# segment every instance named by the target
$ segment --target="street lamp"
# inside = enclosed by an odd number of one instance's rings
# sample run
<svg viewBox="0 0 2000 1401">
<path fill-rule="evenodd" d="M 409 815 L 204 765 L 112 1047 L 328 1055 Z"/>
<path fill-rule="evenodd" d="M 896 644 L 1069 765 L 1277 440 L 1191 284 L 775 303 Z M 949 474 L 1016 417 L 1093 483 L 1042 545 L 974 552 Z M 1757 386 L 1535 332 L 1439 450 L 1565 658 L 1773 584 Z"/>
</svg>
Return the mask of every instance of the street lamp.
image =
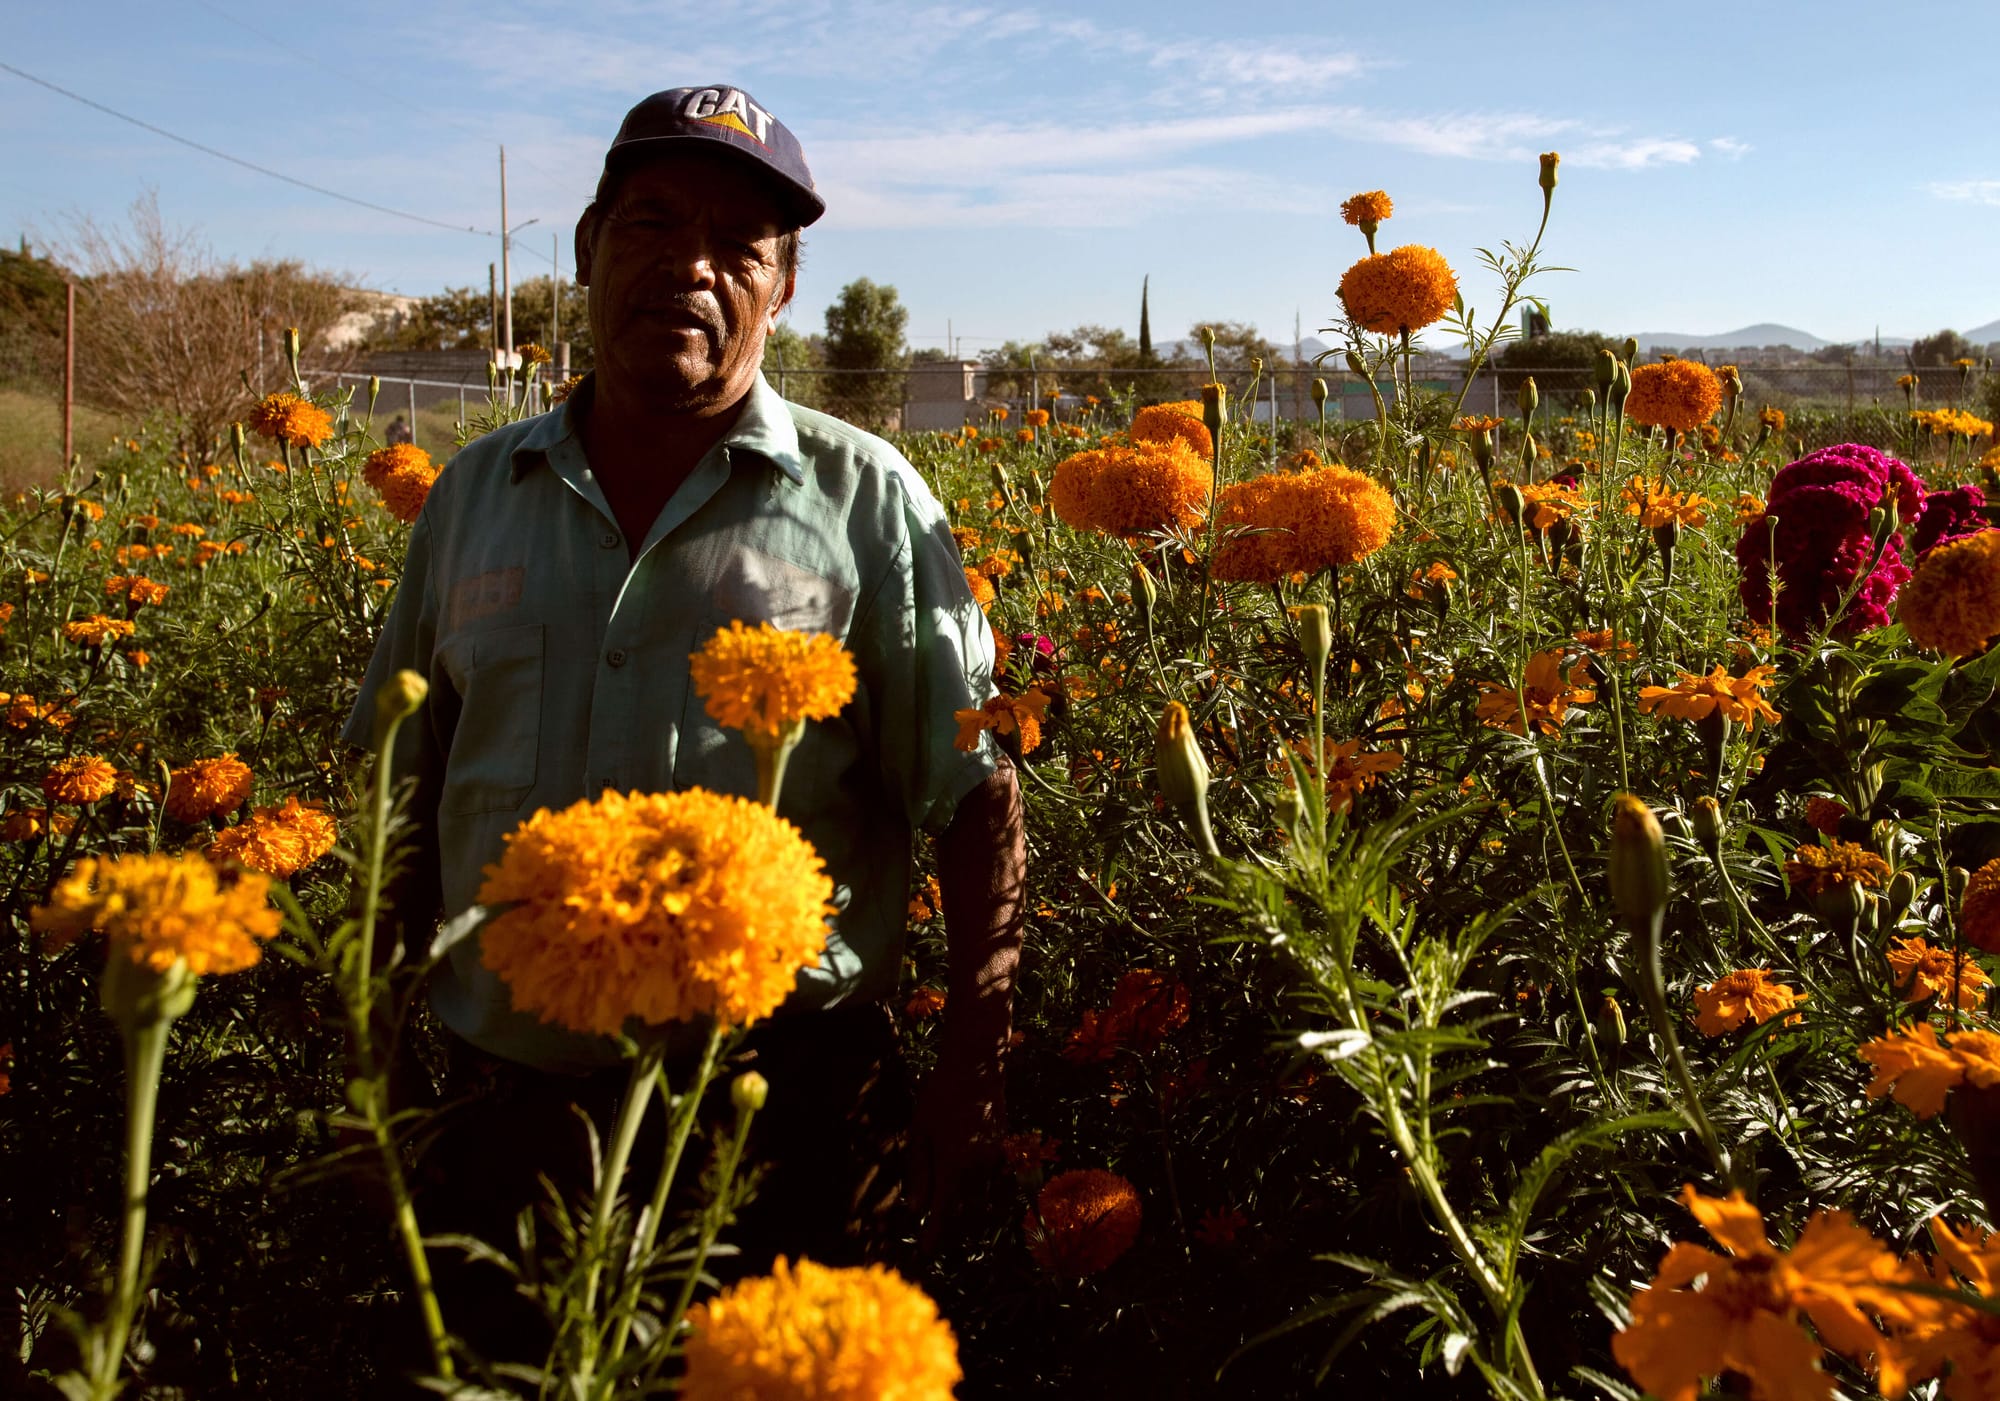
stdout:
<svg viewBox="0 0 2000 1401">
<path fill-rule="evenodd" d="M 510 250 L 513 235 L 523 229 L 538 222 L 538 218 L 532 218 L 507 230 L 503 235 L 502 266 L 503 298 L 503 353 L 507 358 L 504 365 L 509 368 L 518 368 L 514 346 L 511 299 Z"/>
</svg>

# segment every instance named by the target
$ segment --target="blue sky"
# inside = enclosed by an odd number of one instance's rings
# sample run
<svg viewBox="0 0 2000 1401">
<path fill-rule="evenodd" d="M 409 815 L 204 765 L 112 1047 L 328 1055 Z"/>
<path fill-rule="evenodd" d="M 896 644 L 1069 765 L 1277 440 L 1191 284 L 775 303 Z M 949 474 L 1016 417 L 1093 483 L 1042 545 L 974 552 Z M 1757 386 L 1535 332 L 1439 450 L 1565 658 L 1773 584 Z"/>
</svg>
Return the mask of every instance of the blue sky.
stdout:
<svg viewBox="0 0 2000 1401">
<path fill-rule="evenodd" d="M 496 143 L 508 143 L 512 220 L 538 219 L 516 239 L 518 276 L 547 271 L 552 229 L 567 237 L 625 107 L 655 88 L 720 81 L 743 85 L 801 137 L 831 211 L 811 233 L 795 324 L 813 331 L 836 288 L 859 275 L 895 284 L 911 312 L 912 344 L 942 345 L 948 322 L 966 350 L 1092 321 L 1136 331 L 1140 275 L 1152 274 L 1154 335 L 1173 339 L 1202 317 L 1248 320 L 1279 342 L 1331 320 L 1339 274 L 1363 248 L 1336 210 L 1348 193 L 1386 187 L 1397 203 L 1382 244 L 1427 243 L 1447 255 L 1475 308 L 1495 300 L 1474 249 L 1533 235 L 1538 151 L 1564 155 L 1545 258 L 1570 269 L 1535 283 L 1561 327 L 1707 334 L 1774 320 L 1832 339 L 1972 328 L 2000 317 L 2000 152 L 1977 58 L 2000 47 L 2000 6 L 1461 4 L 1013 4 L 631 0 L 517 7 L 454 1 L 297 6 L 232 0 L 24 5 L 10 20 L 2 61 L 200 142 L 343 192 L 455 225 L 497 226 Z M 409 223 L 302 191 L 172 144 L 0 71 L 0 235 L 59 236 L 77 215 L 113 223 L 150 186 L 170 223 L 194 228 L 223 255 L 297 257 L 375 288 L 417 293 L 482 281 L 498 240 Z"/>
</svg>

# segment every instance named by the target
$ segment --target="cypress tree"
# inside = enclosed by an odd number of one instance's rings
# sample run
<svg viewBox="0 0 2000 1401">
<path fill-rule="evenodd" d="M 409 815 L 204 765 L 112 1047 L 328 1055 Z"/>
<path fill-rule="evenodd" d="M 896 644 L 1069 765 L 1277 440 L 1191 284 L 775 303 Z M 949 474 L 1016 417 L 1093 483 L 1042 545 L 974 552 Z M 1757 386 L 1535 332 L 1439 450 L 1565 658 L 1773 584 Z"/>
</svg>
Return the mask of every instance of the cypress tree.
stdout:
<svg viewBox="0 0 2000 1401">
<path fill-rule="evenodd" d="M 1150 327 L 1148 299 L 1149 289 L 1149 274 L 1142 281 L 1142 299 L 1138 338 L 1138 358 L 1141 367 L 1149 367 L 1153 362 L 1153 352 Z"/>
</svg>

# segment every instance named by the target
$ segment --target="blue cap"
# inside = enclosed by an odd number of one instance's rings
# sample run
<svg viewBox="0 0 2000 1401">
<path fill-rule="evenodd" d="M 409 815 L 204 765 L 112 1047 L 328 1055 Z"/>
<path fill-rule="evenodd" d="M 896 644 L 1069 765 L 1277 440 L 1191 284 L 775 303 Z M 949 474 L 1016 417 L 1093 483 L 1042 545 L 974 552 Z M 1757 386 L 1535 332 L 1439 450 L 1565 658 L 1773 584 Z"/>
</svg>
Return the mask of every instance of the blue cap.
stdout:
<svg viewBox="0 0 2000 1401">
<path fill-rule="evenodd" d="M 667 142 L 702 141 L 736 153 L 769 173 L 785 206 L 802 229 L 822 216 L 826 205 L 816 191 L 798 139 L 743 89 L 724 85 L 677 88 L 653 94 L 634 106 L 626 115 L 606 155 L 606 172 L 611 171 L 614 162 L 657 149 Z"/>
</svg>

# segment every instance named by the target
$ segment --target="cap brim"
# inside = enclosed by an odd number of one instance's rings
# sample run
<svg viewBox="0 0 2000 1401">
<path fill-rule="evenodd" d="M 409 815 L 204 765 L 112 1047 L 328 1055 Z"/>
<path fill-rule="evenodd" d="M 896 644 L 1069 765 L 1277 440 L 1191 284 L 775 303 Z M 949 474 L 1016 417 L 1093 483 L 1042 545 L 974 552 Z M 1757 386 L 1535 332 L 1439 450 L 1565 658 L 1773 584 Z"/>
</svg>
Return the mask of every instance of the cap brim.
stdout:
<svg viewBox="0 0 2000 1401">
<path fill-rule="evenodd" d="M 802 229 L 816 222 L 825 212 L 825 202 L 815 191 L 788 176 L 760 156 L 718 131 L 713 135 L 691 132 L 681 132 L 629 139 L 613 145 L 606 153 L 606 171 L 663 152 L 675 145 L 689 145 L 729 155 L 754 174 L 758 175 L 775 194 L 796 228 Z"/>
</svg>

